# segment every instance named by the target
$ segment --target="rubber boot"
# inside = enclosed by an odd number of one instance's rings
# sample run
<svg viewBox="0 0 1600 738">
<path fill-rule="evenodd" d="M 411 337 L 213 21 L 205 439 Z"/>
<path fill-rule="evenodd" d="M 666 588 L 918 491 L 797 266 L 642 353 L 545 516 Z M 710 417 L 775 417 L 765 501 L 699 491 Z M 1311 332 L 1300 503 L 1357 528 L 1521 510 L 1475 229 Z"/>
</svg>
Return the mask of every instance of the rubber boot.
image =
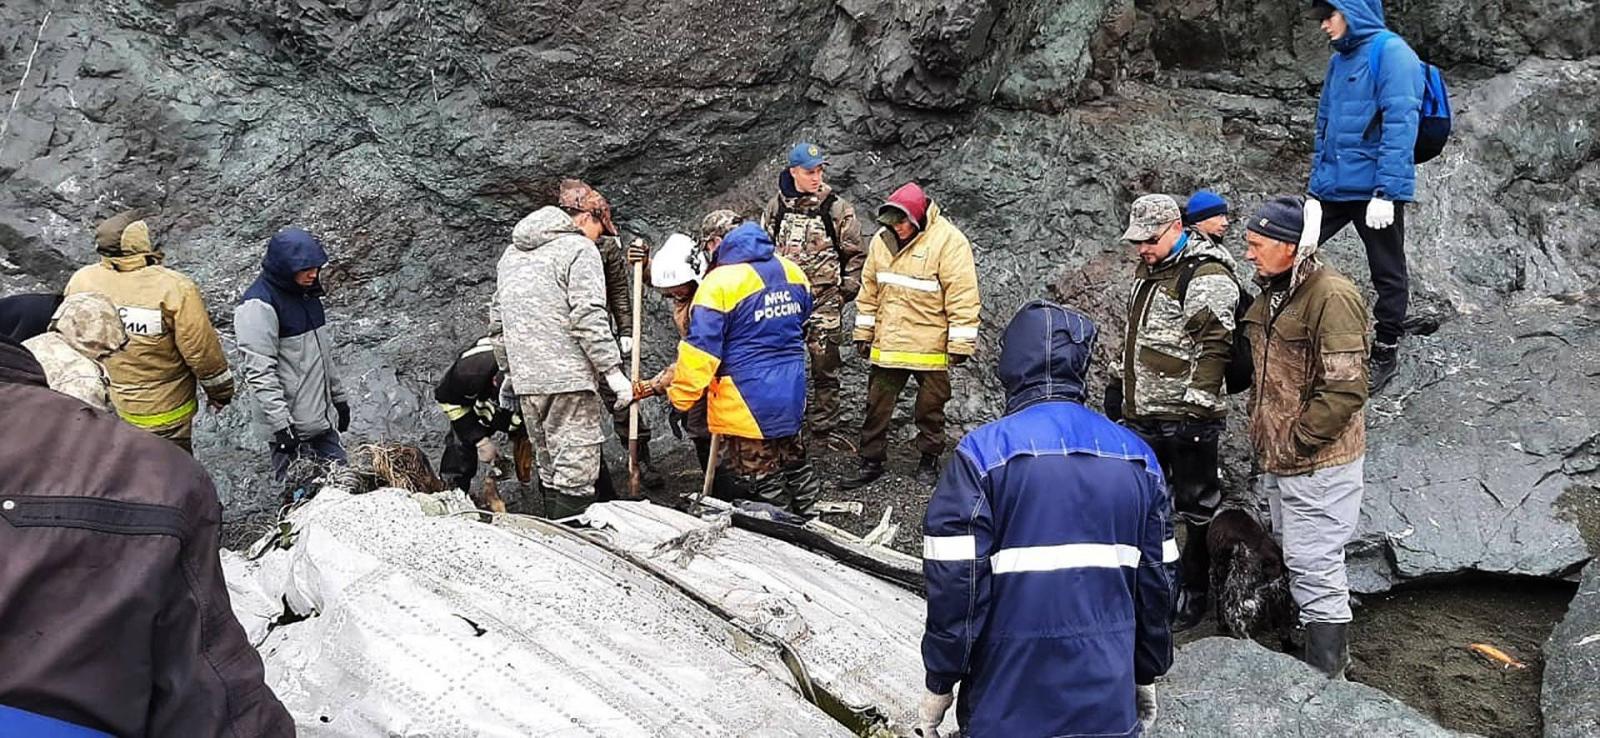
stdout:
<svg viewBox="0 0 1600 738">
<path fill-rule="evenodd" d="M 1207 591 L 1199 589 L 1193 589 L 1185 587 L 1180 591 L 1175 611 L 1172 620 L 1171 631 L 1175 633 L 1182 632 L 1194 627 L 1202 622 L 1208 611 L 1209 606 Z"/>
<path fill-rule="evenodd" d="M 579 515 L 586 511 L 588 507 L 596 501 L 595 497 L 591 495 L 570 495 L 547 489 L 545 498 L 546 519 L 559 520 Z"/>
<path fill-rule="evenodd" d="M 596 500 L 602 502 L 612 501 L 618 499 L 612 476 L 609 471 L 608 465 L 602 460 L 600 464 L 599 472 L 594 485 L 594 495 Z M 546 500 L 556 492 L 547 489 L 545 494 Z"/>
<path fill-rule="evenodd" d="M 638 443 L 638 460 L 641 485 L 649 490 L 659 490 L 664 487 L 665 481 L 661 473 L 656 469 L 651 460 L 650 446 L 642 440 Z"/>
<path fill-rule="evenodd" d="M 1348 623 L 1310 623 L 1305 626 L 1306 640 L 1303 660 L 1331 679 L 1344 680 L 1345 671 L 1349 663 L 1348 646 Z"/>
<path fill-rule="evenodd" d="M 817 501 L 821 493 L 821 486 L 810 460 L 804 460 L 785 469 L 783 473 L 785 483 L 790 499 L 789 509 L 796 514 L 811 519 L 817 516 L 815 509 Z"/>
<path fill-rule="evenodd" d="M 1389 344 L 1375 342 L 1372 347 L 1369 363 L 1369 395 L 1378 395 L 1394 377 L 1398 368 L 1398 343 Z"/>
<path fill-rule="evenodd" d="M 842 489 L 856 489 L 870 484 L 880 478 L 884 473 L 884 462 L 880 460 L 873 460 L 862 458 L 856 476 L 841 481 L 838 486 Z"/>
<path fill-rule="evenodd" d="M 783 471 L 756 477 L 748 477 L 741 479 L 745 484 L 745 492 L 752 499 L 770 504 L 781 509 L 787 507 L 787 501 L 785 478 Z"/>
<path fill-rule="evenodd" d="M 915 476 L 916 482 L 930 487 L 936 485 L 939 475 L 938 456 L 924 453 L 921 456 Z"/>
</svg>

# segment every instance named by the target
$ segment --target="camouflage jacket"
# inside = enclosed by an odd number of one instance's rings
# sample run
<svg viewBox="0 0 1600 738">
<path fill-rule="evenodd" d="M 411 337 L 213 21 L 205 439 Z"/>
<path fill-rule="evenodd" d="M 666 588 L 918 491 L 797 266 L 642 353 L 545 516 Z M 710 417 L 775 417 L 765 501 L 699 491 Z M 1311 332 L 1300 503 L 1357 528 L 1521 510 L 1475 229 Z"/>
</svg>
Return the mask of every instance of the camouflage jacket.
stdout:
<svg viewBox="0 0 1600 738">
<path fill-rule="evenodd" d="M 1123 417 L 1133 420 L 1207 421 L 1225 416 L 1227 409 L 1224 382 L 1231 351 L 1240 287 L 1232 275 L 1236 263 L 1229 251 L 1192 229 L 1177 257 L 1155 265 L 1139 265 L 1130 295 L 1129 318 L 1118 362 L 1111 369 L 1113 380 L 1123 383 Z M 1179 295 L 1181 276 L 1194 267 L 1183 296 Z"/>
<path fill-rule="evenodd" d="M 859 225 L 852 205 L 841 197 L 833 196 L 831 188 L 825 184 L 816 192 L 790 198 L 781 193 L 769 200 L 760 223 L 772 238 L 778 254 L 791 260 L 802 268 L 815 293 L 815 304 L 818 311 L 842 307 L 843 303 L 854 299 L 860 288 L 861 274 L 866 257 Z M 831 244 L 824 218 L 831 219 L 839 244 Z M 826 292 L 837 288 L 840 297 L 834 301 Z M 826 214 L 820 210 L 823 202 L 830 202 Z M 780 209 L 784 211 L 781 223 L 777 222 Z"/>
<path fill-rule="evenodd" d="M 1367 398 L 1368 312 L 1358 289 L 1338 271 L 1313 260 L 1303 263 L 1295 280 L 1284 279 L 1269 283 L 1244 317 L 1255 361 L 1253 390 L 1249 402 L 1249 434 L 1263 470 L 1283 476 L 1303 474 L 1352 462 L 1365 453 L 1364 407 Z"/>
</svg>

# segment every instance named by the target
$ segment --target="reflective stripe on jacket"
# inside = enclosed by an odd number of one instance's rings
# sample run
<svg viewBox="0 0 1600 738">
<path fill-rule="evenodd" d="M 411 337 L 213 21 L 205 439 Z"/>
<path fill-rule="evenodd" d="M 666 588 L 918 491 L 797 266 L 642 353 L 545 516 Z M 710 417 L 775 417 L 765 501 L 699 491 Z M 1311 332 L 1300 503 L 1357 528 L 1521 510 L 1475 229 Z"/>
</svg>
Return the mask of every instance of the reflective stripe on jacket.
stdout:
<svg viewBox="0 0 1600 738">
<path fill-rule="evenodd" d="M 708 421 L 711 433 L 758 439 L 784 438 L 800 433 L 806 397 L 806 353 L 803 327 L 813 308 L 809 285 L 800 266 L 776 255 L 769 235 L 756 223 L 745 223 L 726 236 L 715 254 L 716 264 L 696 291 L 687 337 L 680 343 L 675 373 L 667 394 L 674 407 L 687 412 L 704 395 L 708 395 Z"/>
<path fill-rule="evenodd" d="M 949 354 L 973 355 L 979 330 L 981 301 L 970 242 L 955 225 L 941 215 L 938 204 L 930 204 L 927 213 L 928 226 L 897 252 L 892 251 L 881 233 L 873 238 L 862 275 L 853 340 L 872 342 L 870 361 L 876 366 L 917 370 L 945 370 Z"/>
</svg>

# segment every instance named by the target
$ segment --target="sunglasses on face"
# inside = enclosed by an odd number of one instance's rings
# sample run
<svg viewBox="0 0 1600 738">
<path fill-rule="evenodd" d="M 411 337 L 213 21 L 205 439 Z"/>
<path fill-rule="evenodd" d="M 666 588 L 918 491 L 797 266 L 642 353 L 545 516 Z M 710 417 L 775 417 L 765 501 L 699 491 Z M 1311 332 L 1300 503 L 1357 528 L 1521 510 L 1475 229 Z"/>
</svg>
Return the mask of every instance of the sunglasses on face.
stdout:
<svg viewBox="0 0 1600 738">
<path fill-rule="evenodd" d="M 1130 243 L 1136 246 L 1148 246 L 1156 244 L 1165 234 L 1172 227 L 1169 225 L 1149 238 L 1141 241 L 1130 241 Z"/>
</svg>

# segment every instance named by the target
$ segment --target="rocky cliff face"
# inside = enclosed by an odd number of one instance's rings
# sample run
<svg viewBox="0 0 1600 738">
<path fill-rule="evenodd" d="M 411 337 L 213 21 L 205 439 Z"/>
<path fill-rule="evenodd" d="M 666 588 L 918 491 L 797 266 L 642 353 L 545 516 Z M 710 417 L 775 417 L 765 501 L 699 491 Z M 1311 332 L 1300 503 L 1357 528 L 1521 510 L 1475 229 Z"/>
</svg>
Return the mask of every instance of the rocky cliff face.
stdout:
<svg viewBox="0 0 1600 738">
<path fill-rule="evenodd" d="M 548 200 L 559 177 L 582 176 L 610 195 L 624 228 L 657 240 L 717 205 L 754 211 L 771 188 L 781 151 L 801 137 L 824 144 L 833 163 L 829 177 L 865 210 L 906 179 L 921 180 L 975 242 L 986 301 L 982 347 L 992 357 L 999 329 L 1024 300 L 1051 295 L 1092 312 L 1114 336 L 1130 266 L 1116 237 L 1137 194 L 1214 188 L 1245 213 L 1270 194 L 1303 191 L 1317 88 L 1328 46 L 1297 1 L 1133 0 L 790 0 L 519 2 L 504 0 L 119 0 L 54 8 L 43 0 L 9 0 L 0 11 L 0 113 L 16 101 L 0 138 L 0 289 L 59 288 L 74 268 L 93 260 L 90 230 L 97 219 L 128 205 L 148 207 L 171 264 L 198 279 L 223 330 L 271 232 L 293 223 L 323 234 L 334 255 L 330 301 L 346 369 L 362 397 L 353 431 L 358 438 L 436 439 L 444 424 L 431 409 L 431 382 L 482 329 L 497 257 L 518 217 Z M 1457 104 L 1459 133 L 1444 157 L 1421 168 L 1418 202 L 1408 217 L 1414 314 L 1427 318 L 1406 350 L 1401 378 L 1375 405 L 1360 582 L 1370 591 L 1404 579 L 1468 569 L 1547 575 L 1569 574 L 1588 554 L 1556 498 L 1591 494 L 1599 461 L 1595 367 L 1600 177 L 1600 17 L 1578 0 L 1454 0 L 1393 8 L 1390 23 L 1447 72 Z M 198 444 L 234 517 L 263 509 L 261 445 L 241 408 L 201 420 Z M 982 360 L 957 372 L 951 419 L 969 426 L 996 416 L 999 385 Z M 664 362 L 673 341 L 663 307 L 652 298 L 647 365 Z M 1335 263 L 1364 280 L 1362 248 L 1350 232 L 1329 246 Z M 852 361 L 846 407 L 859 406 L 862 368 Z M 1249 468 L 1235 445 L 1229 481 L 1241 485 Z"/>
</svg>

